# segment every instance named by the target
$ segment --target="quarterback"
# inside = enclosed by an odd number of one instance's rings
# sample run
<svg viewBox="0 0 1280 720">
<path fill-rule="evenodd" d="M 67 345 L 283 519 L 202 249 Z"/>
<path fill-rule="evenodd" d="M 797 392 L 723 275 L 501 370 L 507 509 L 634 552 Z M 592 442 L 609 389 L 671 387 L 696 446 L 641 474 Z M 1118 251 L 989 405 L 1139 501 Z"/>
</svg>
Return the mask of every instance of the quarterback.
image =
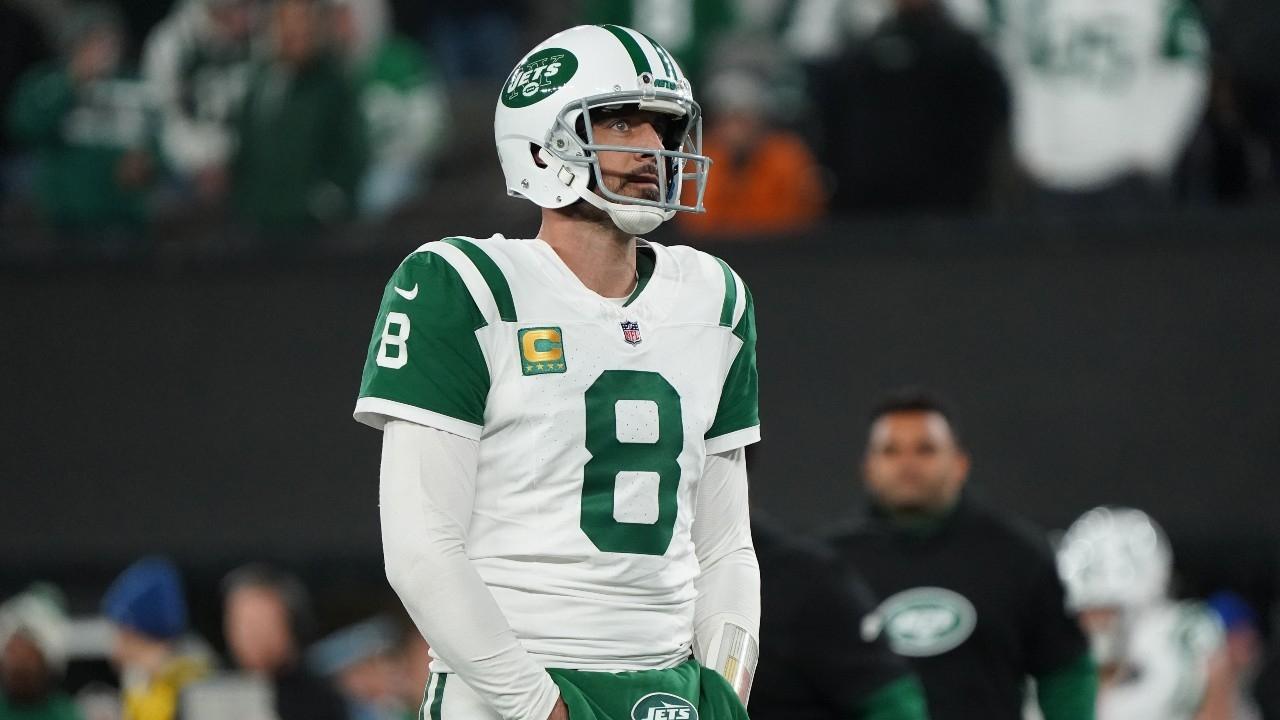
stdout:
<svg viewBox="0 0 1280 720">
<path fill-rule="evenodd" d="M 434 720 L 710 720 L 742 718 L 758 651 L 759 572 L 750 537 L 744 447 L 759 440 L 753 299 L 740 278 L 722 261 L 687 247 L 669 247 L 639 239 L 679 211 L 700 212 L 710 160 L 701 153 L 700 111 L 687 79 L 665 48 L 628 27 L 579 26 L 554 35 L 522 57 L 497 95 L 495 139 L 509 194 L 542 207 L 541 228 L 529 239 L 453 237 L 423 245 L 403 261 L 386 286 L 364 369 L 354 417 L 383 431 L 380 512 L 387 577 L 433 650 L 421 716 Z M 681 202 L 686 183 L 694 199 Z"/>
</svg>

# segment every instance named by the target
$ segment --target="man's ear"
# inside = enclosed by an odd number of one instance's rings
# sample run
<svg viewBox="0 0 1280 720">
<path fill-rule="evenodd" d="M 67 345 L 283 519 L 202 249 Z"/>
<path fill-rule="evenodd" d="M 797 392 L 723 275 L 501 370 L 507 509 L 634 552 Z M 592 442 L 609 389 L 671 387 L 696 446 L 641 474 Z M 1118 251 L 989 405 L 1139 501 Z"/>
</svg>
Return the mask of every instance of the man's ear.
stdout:
<svg viewBox="0 0 1280 720">
<path fill-rule="evenodd" d="M 963 486 L 966 482 L 971 469 L 971 458 L 967 451 L 962 449 L 958 451 L 957 465 L 958 463 L 958 478 L 959 484 Z"/>
</svg>

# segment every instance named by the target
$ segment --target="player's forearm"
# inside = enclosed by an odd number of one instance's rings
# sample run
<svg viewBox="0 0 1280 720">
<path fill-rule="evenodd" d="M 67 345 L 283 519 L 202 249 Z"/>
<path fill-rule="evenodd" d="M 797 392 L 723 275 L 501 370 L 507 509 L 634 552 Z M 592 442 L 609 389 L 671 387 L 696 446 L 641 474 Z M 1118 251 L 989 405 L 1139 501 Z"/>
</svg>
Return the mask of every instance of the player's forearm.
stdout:
<svg viewBox="0 0 1280 720">
<path fill-rule="evenodd" d="M 733 622 L 749 632 L 752 637 L 758 637 L 760 618 L 760 584 L 758 563 L 753 549 L 749 547 L 736 550 L 703 567 L 695 584 L 699 593 L 695 613 L 695 628 L 699 641 L 709 641 L 715 621 Z"/>
<path fill-rule="evenodd" d="M 380 512 L 386 570 L 389 581 L 434 652 L 481 697 L 494 707 L 503 718 L 545 720 L 560 693 L 549 675 L 528 656 L 466 554 L 465 539 L 474 491 L 476 442 L 403 421 L 393 421 L 385 427 L 380 488 Z"/>
<path fill-rule="evenodd" d="M 759 652 L 760 588 L 759 569 L 754 550 L 747 548 L 726 555 L 702 571 L 697 585 L 698 597 L 695 613 L 695 655 L 701 663 L 720 672 L 737 692 L 744 705 L 748 700 Z"/>
<path fill-rule="evenodd" d="M 724 673 L 746 701 L 758 651 L 760 612 L 760 590 L 759 567 L 751 541 L 744 449 L 740 449 L 708 457 L 699 490 L 692 536 L 700 567 L 699 576 L 695 583 L 698 593 L 695 609 L 695 654 L 702 663 Z"/>
</svg>

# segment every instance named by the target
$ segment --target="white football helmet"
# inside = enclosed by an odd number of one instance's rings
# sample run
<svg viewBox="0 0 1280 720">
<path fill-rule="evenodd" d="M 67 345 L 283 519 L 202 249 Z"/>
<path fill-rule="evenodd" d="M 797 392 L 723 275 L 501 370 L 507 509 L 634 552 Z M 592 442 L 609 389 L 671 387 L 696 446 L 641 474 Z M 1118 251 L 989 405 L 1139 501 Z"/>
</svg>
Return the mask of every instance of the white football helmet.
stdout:
<svg viewBox="0 0 1280 720">
<path fill-rule="evenodd" d="M 1057 554 L 1059 572 L 1066 589 L 1068 607 L 1075 611 L 1099 608 L 1133 609 L 1153 604 L 1167 597 L 1172 568 L 1172 551 L 1165 533 L 1145 512 L 1130 508 L 1100 507 L 1089 511 L 1074 522 L 1064 535 Z"/>
<path fill-rule="evenodd" d="M 702 154 L 701 108 L 693 99 L 691 84 L 667 50 L 639 31 L 615 25 L 583 25 L 557 33 L 526 54 L 515 67 L 499 94 L 495 115 L 495 140 L 509 195 L 528 199 L 544 208 L 562 208 L 581 199 L 607 213 L 624 233 L 641 234 L 651 231 L 678 211 L 701 212 L 710 159 Z M 592 111 L 635 104 L 641 109 L 669 114 L 683 121 L 673 123 L 660 149 L 595 144 L 592 129 Z M 609 190 L 603 183 L 597 153 L 601 151 L 653 154 L 659 177 L 659 200 L 627 197 Z M 681 190 L 684 179 L 696 182 L 696 197 L 692 204 L 681 204 Z"/>
</svg>

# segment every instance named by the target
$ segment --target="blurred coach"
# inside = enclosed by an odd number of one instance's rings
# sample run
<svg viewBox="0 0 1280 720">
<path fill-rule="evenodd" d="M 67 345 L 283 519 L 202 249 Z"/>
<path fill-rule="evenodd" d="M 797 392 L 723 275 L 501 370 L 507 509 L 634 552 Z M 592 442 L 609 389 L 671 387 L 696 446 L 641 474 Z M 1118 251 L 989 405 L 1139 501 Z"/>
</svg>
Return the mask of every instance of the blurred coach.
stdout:
<svg viewBox="0 0 1280 720">
<path fill-rule="evenodd" d="M 869 516 L 831 538 L 834 548 L 860 571 L 881 604 L 861 622 L 864 638 L 884 634 L 894 652 L 908 659 L 923 683 L 932 720 L 1021 720 L 1028 676 L 1035 679 L 1044 720 L 1093 720 L 1097 677 L 1076 619 L 1067 614 L 1053 554 L 1041 534 L 1008 514 L 993 511 L 962 490 L 971 464 L 950 416 L 941 404 L 923 392 L 909 389 L 894 393 L 877 404 L 871 414 L 863 471 L 872 507 Z"/>
</svg>

